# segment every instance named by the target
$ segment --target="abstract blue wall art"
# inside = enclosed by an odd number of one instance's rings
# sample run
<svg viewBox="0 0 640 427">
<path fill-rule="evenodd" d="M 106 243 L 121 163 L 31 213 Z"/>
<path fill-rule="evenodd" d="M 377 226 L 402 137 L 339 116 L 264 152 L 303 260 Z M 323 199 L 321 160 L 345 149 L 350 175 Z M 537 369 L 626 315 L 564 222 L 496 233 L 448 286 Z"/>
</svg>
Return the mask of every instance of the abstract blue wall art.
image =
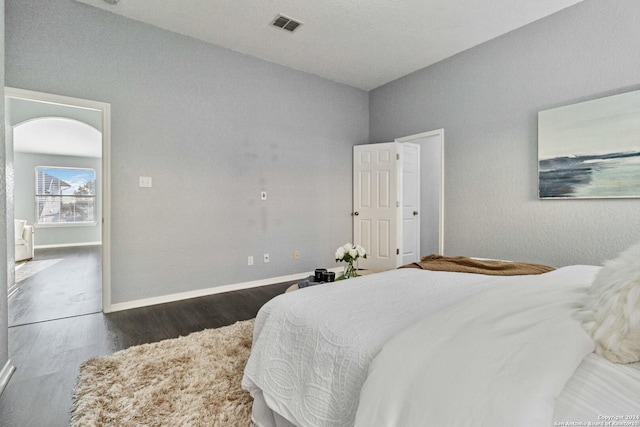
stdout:
<svg viewBox="0 0 640 427">
<path fill-rule="evenodd" d="M 538 186 L 540 199 L 594 198 L 623 198 L 640 197 L 640 90 L 538 112 Z"/>
</svg>

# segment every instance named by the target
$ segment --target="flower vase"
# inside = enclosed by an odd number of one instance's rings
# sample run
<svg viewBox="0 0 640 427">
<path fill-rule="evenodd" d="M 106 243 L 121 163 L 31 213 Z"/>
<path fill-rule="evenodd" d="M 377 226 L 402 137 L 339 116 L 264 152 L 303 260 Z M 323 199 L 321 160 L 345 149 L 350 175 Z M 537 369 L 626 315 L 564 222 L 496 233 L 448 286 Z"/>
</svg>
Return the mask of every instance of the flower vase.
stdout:
<svg viewBox="0 0 640 427">
<path fill-rule="evenodd" d="M 343 272 L 342 278 L 344 279 L 348 279 L 350 278 L 359 276 L 356 269 L 353 264 L 353 261 L 349 261 L 345 267 L 344 274 Z"/>
</svg>

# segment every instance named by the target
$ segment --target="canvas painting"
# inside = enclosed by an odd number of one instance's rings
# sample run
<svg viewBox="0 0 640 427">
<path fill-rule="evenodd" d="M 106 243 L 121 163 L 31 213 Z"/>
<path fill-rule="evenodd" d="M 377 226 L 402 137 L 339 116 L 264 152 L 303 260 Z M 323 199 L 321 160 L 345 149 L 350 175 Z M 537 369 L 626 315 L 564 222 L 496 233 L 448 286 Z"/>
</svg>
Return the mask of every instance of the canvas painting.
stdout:
<svg viewBox="0 0 640 427">
<path fill-rule="evenodd" d="M 640 90 L 618 95 L 538 112 L 538 167 L 539 199 L 563 198 L 613 198 L 640 197 Z"/>
</svg>

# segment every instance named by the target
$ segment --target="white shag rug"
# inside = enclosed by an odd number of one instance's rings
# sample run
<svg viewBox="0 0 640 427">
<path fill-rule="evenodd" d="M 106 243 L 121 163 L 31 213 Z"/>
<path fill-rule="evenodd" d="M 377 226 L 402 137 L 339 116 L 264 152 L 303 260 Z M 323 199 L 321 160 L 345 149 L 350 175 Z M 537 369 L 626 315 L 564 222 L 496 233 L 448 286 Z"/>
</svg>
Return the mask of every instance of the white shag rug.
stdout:
<svg viewBox="0 0 640 427">
<path fill-rule="evenodd" d="M 229 326 L 197 332 L 184 337 L 132 347 L 109 356 L 93 358 L 82 364 L 75 391 L 71 427 L 90 426 L 202 426 L 247 427 L 252 425 L 250 417 L 252 400 L 248 392 L 241 389 L 241 380 L 251 347 L 254 320 L 246 320 Z"/>
</svg>

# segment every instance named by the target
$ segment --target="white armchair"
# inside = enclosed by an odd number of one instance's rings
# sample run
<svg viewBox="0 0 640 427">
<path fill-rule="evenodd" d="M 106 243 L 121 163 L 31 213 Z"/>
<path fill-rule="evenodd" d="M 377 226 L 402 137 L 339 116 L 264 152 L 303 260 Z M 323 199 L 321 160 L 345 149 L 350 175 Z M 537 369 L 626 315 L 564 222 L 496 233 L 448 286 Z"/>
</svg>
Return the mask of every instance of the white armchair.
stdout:
<svg viewBox="0 0 640 427">
<path fill-rule="evenodd" d="M 34 227 L 30 225 L 27 225 L 25 220 L 14 220 L 15 232 L 15 262 L 19 261 L 32 259 L 34 256 Z"/>
</svg>

